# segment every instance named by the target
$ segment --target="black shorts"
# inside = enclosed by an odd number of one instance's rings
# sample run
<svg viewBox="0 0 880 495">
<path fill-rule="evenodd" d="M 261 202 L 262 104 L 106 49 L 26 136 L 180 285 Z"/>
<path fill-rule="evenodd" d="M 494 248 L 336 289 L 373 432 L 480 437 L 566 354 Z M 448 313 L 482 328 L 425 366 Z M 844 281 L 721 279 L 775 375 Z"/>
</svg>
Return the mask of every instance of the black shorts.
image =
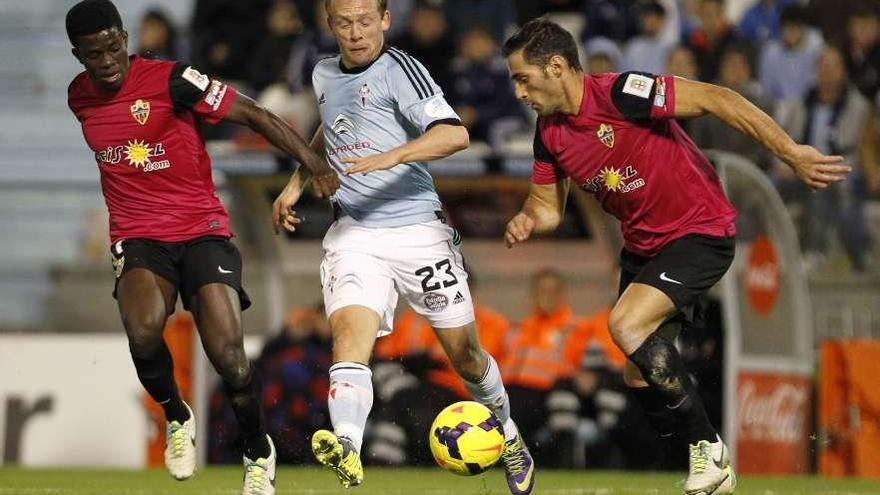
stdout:
<svg viewBox="0 0 880 495">
<path fill-rule="evenodd" d="M 191 240 L 176 242 L 166 242 L 142 238 L 127 239 L 111 245 L 111 253 L 116 279 L 113 296 L 117 297 L 118 282 L 123 274 L 129 270 L 137 268 L 146 269 L 166 279 L 176 286 L 180 293 L 184 308 L 189 310 L 192 298 L 203 285 L 214 283 L 223 283 L 232 287 L 238 292 L 242 311 L 250 307 L 251 301 L 242 286 L 242 258 L 236 246 L 227 238 L 220 236 L 203 236 Z"/>
<path fill-rule="evenodd" d="M 619 296 L 633 282 L 649 285 L 661 291 L 671 299 L 685 320 L 694 326 L 703 326 L 704 294 L 721 279 L 733 261 L 735 249 L 735 237 L 716 237 L 694 234 L 690 234 L 675 240 L 664 246 L 656 256 L 650 257 L 639 256 L 624 249 L 621 253 L 620 265 L 621 269 Z"/>
</svg>

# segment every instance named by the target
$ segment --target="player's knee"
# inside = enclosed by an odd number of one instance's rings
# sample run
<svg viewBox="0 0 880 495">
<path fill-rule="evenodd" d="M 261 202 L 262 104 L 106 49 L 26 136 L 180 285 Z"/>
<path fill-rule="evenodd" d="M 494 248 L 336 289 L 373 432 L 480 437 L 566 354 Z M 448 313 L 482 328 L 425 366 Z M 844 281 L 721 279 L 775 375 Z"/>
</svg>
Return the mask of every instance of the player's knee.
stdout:
<svg viewBox="0 0 880 495">
<path fill-rule="evenodd" d="M 144 312 L 145 313 L 133 313 L 123 315 L 123 323 L 128 337 L 130 350 L 135 357 L 146 357 L 154 354 L 161 346 L 163 342 L 163 332 L 165 321 L 165 314 Z"/>
<path fill-rule="evenodd" d="M 639 322 L 634 318 L 623 310 L 616 306 L 611 312 L 609 316 L 609 330 L 613 340 L 617 346 L 627 354 L 630 354 L 634 349 L 634 340 L 636 340 L 639 334 Z"/>
<path fill-rule="evenodd" d="M 250 364 L 241 346 L 230 343 L 224 346 L 215 360 L 215 366 L 218 373 L 226 383 L 234 388 L 239 388 L 247 384 L 250 377 Z"/>
</svg>

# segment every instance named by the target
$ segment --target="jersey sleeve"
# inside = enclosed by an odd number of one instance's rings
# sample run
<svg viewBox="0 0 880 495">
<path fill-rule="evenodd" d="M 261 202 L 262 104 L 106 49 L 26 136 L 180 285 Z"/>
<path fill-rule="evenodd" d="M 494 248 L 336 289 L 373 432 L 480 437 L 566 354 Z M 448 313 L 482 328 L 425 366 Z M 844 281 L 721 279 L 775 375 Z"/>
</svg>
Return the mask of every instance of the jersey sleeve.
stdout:
<svg viewBox="0 0 880 495">
<path fill-rule="evenodd" d="M 663 75 L 659 76 L 642 72 L 626 72 L 618 75 L 611 88 L 611 98 L 614 105 L 626 119 L 631 120 L 657 119 L 674 117 L 674 97 L 675 81 L 674 76 Z"/>
<path fill-rule="evenodd" d="M 396 101 L 398 109 L 406 120 L 423 133 L 436 124 L 462 125 L 459 117 L 445 99 L 442 91 L 422 64 L 405 53 L 391 47 L 387 53 L 393 60 L 388 80 L 389 92 Z"/>
<path fill-rule="evenodd" d="M 540 124 L 536 128 L 533 145 L 533 150 L 534 160 L 533 167 L 532 182 L 539 185 L 544 185 L 553 184 L 564 179 L 565 175 L 559 166 L 556 160 L 547 148 L 541 135 Z"/>
<path fill-rule="evenodd" d="M 189 110 L 206 122 L 212 124 L 217 123 L 225 117 L 237 96 L 235 89 L 218 80 L 213 80 L 190 66 L 177 62 L 174 67 L 169 78 L 169 93 L 177 111 Z"/>
</svg>

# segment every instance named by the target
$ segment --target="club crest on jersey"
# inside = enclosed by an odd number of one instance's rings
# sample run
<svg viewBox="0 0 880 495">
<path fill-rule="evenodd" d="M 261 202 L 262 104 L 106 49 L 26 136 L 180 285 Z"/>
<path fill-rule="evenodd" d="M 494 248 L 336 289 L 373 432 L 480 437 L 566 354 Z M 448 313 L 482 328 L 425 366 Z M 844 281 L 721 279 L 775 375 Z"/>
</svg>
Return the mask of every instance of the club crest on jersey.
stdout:
<svg viewBox="0 0 880 495">
<path fill-rule="evenodd" d="M 359 95 L 361 100 L 362 106 L 365 107 L 371 91 L 370 90 L 366 82 L 361 87 L 359 91 Z"/>
<path fill-rule="evenodd" d="M 614 144 L 614 131 L 611 125 L 606 124 L 602 123 L 597 131 L 597 135 L 600 141 L 603 144 L 609 148 L 613 148 Z"/>
<path fill-rule="evenodd" d="M 148 119 L 150 112 L 150 104 L 147 100 L 146 102 L 138 98 L 135 103 L 130 107 L 130 112 L 133 118 L 141 125 L 145 125 Z"/>
</svg>

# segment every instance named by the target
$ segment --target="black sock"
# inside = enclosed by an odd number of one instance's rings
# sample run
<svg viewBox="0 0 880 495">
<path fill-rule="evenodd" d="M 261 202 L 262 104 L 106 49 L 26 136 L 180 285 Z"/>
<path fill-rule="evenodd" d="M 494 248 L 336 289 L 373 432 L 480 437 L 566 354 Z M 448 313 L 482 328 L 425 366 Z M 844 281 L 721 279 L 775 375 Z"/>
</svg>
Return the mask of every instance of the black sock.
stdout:
<svg viewBox="0 0 880 495">
<path fill-rule="evenodd" d="M 267 438 L 261 397 L 260 382 L 253 367 L 251 367 L 251 371 L 246 383 L 238 388 L 224 381 L 224 387 L 231 406 L 235 414 L 241 433 L 245 455 L 250 459 L 266 458 L 270 455 L 271 451 Z"/>
<path fill-rule="evenodd" d="M 658 400 L 669 413 L 674 422 L 675 432 L 680 435 L 682 440 L 690 444 L 694 444 L 701 440 L 715 442 L 717 433 L 708 420 L 703 404 L 684 368 L 680 355 L 672 343 L 660 336 L 655 332 L 648 337 L 638 349 L 628 357 L 640 370 L 643 378 L 657 395 Z"/>
<path fill-rule="evenodd" d="M 666 439 L 671 437 L 675 432 L 675 422 L 670 410 L 666 408 L 666 402 L 662 394 L 659 393 L 649 386 L 649 387 L 630 388 L 629 391 L 641 406 L 647 417 L 651 425 L 657 432 L 661 439 Z"/>
<path fill-rule="evenodd" d="M 175 421 L 182 423 L 191 417 L 179 394 L 178 389 L 174 380 L 173 361 L 167 346 L 163 343 L 153 355 L 146 357 L 138 357 L 132 354 L 132 358 L 140 381 L 151 397 L 163 408 L 168 422 Z"/>
</svg>

